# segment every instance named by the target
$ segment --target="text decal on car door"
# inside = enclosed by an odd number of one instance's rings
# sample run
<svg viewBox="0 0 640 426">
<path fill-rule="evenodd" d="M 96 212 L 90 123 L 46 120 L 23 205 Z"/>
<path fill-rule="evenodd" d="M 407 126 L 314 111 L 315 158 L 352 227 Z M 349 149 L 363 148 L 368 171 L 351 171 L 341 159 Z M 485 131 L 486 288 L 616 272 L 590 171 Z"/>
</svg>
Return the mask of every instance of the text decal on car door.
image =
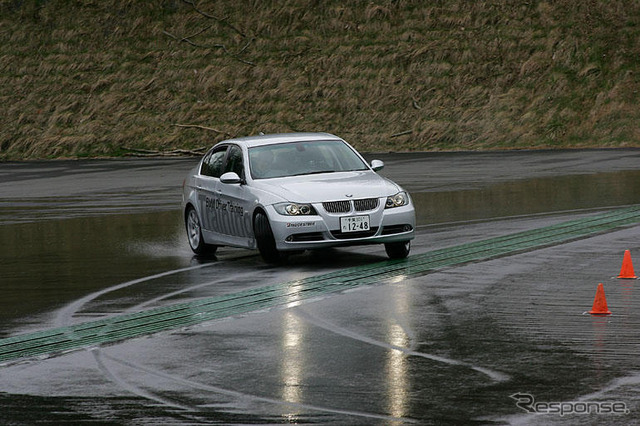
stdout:
<svg viewBox="0 0 640 426">
<path fill-rule="evenodd" d="M 234 214 L 243 215 L 244 209 L 242 206 L 234 204 L 230 201 L 224 202 L 219 198 L 214 198 L 206 197 L 205 201 L 205 205 L 208 210 L 218 210 Z"/>
</svg>

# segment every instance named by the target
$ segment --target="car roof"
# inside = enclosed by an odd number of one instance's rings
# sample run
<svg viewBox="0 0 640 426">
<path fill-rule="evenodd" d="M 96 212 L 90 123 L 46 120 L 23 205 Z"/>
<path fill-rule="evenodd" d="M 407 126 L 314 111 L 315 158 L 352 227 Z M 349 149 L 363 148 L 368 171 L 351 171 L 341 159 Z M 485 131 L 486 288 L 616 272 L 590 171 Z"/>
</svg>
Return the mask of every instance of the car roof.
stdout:
<svg viewBox="0 0 640 426">
<path fill-rule="evenodd" d="M 313 132 L 315 133 L 287 133 L 263 135 L 244 137 L 226 140 L 219 143 L 220 144 L 233 143 L 246 146 L 248 148 L 258 146 L 295 142 L 308 142 L 317 141 L 336 140 L 341 141 L 342 139 L 334 135 L 327 133 Z"/>
</svg>

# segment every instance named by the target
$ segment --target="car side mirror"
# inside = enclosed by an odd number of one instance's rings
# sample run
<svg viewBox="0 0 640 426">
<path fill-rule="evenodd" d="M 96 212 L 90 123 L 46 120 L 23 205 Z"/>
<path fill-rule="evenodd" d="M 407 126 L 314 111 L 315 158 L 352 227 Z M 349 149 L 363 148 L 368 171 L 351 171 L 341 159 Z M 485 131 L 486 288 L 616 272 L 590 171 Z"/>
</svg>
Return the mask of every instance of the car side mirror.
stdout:
<svg viewBox="0 0 640 426">
<path fill-rule="evenodd" d="M 372 160 L 371 163 L 371 167 L 375 172 L 382 170 L 384 167 L 384 162 L 380 160 Z"/>
<path fill-rule="evenodd" d="M 228 173 L 224 173 L 220 178 L 220 181 L 225 184 L 238 184 L 242 183 L 242 179 L 239 177 L 237 173 L 233 172 L 226 172 Z"/>
</svg>

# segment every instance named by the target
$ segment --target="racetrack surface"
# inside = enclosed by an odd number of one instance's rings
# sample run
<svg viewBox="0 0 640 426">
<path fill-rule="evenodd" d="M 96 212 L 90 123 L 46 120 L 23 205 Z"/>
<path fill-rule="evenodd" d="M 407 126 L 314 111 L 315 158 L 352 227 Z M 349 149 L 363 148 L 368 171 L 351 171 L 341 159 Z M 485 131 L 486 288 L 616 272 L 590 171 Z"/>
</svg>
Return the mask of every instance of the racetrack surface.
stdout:
<svg viewBox="0 0 640 426">
<path fill-rule="evenodd" d="M 0 185 L 0 223 L 2 268 L 0 352 L 16 343 L 0 368 L 0 422 L 21 424 L 48 421 L 57 423 L 178 424 L 208 423 L 437 424 L 486 423 L 509 424 L 629 424 L 640 407 L 638 393 L 640 302 L 634 288 L 638 280 L 616 280 L 624 250 L 640 254 L 637 206 L 639 199 L 637 150 L 473 154 L 387 155 L 384 173 L 409 189 L 423 213 L 411 257 L 405 262 L 386 261 L 383 247 L 359 247 L 293 256 L 284 267 L 265 266 L 254 252 L 221 248 L 215 258 L 198 259 L 189 254 L 178 211 L 180 183 L 194 160 L 148 160 L 10 164 L 0 165 L 0 175 L 13 177 Z M 516 406 L 515 394 L 530 394 L 540 404 L 561 401 L 574 410 L 582 403 L 621 402 L 627 414 L 534 414 Z M 588 316 L 598 282 L 603 282 L 612 316 Z"/>
</svg>

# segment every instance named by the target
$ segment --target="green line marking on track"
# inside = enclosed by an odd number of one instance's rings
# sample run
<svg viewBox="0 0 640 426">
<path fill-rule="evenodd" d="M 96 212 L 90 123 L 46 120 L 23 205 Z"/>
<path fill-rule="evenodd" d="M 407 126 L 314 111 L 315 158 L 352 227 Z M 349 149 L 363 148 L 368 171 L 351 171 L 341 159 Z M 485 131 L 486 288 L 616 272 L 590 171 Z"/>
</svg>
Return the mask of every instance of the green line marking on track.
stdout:
<svg viewBox="0 0 640 426">
<path fill-rule="evenodd" d="M 640 204 L 632 207 L 614 210 L 597 215 L 550 226 L 432 251 L 402 260 L 390 260 L 364 266 L 360 266 L 302 279 L 184 303 L 179 303 L 129 314 L 124 314 L 65 327 L 61 327 L 0 339 L 0 363 L 6 364 L 34 357 L 46 357 L 69 351 L 116 342 L 164 331 L 191 326 L 208 321 L 291 304 L 353 288 L 381 283 L 397 277 L 420 276 L 440 268 L 491 259 L 559 244 L 640 223 Z"/>
</svg>

